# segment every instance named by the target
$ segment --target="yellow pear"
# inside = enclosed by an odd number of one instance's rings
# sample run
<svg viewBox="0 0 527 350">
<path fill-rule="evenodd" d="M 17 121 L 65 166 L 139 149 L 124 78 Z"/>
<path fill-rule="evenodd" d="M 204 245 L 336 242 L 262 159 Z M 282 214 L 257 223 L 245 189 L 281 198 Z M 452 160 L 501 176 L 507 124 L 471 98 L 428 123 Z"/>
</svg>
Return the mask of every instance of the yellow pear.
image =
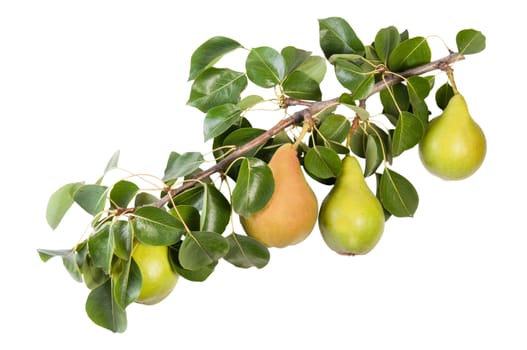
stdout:
<svg viewBox="0 0 527 350">
<path fill-rule="evenodd" d="M 284 144 L 278 148 L 269 163 L 274 179 L 274 191 L 269 201 L 264 208 L 249 216 L 240 218 L 241 223 L 247 235 L 270 247 L 283 247 L 300 243 L 310 234 L 316 222 L 318 213 L 318 205 L 317 198 L 307 182 L 301 169 L 297 154 L 296 146 L 292 144 Z"/>
<path fill-rule="evenodd" d="M 365 254 L 372 250 L 380 239 L 384 231 L 385 219 L 381 204 L 366 184 L 361 167 L 355 157 L 348 155 L 343 159 L 341 171 L 337 178 L 334 186 L 322 202 L 319 217 L 319 228 L 325 243 L 333 250 L 340 254 L 347 255 L 356 255 Z"/>
<path fill-rule="evenodd" d="M 486 138 L 481 128 L 471 117 L 464 97 L 460 93 L 455 93 L 448 103 L 442 114 L 430 122 L 426 132 L 419 146 L 420 157 L 426 169 L 433 174 L 445 180 L 460 180 L 468 177 L 477 171 L 483 162 L 486 154 Z"/>
<path fill-rule="evenodd" d="M 178 280 L 178 275 L 171 267 L 168 254 L 168 246 L 154 246 L 138 243 L 134 246 L 133 255 L 133 259 L 137 264 L 141 272 L 142 278 L 142 284 L 140 294 L 135 302 L 150 305 L 157 304 L 168 296 L 174 288 Z"/>
</svg>

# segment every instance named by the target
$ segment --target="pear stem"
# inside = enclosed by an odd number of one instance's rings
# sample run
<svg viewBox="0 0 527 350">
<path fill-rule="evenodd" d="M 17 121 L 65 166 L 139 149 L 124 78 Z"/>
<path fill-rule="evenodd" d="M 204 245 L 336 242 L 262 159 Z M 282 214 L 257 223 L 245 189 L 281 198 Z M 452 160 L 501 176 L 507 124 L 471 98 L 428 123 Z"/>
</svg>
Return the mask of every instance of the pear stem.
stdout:
<svg viewBox="0 0 527 350">
<path fill-rule="evenodd" d="M 227 155 L 214 165 L 207 169 L 195 175 L 191 181 L 184 182 L 178 187 L 172 189 L 163 197 L 153 203 L 148 205 L 151 206 L 161 207 L 168 203 L 173 197 L 193 187 L 214 173 L 223 171 L 234 161 L 249 151 L 258 146 L 263 144 L 283 130 L 293 125 L 299 124 L 328 109 L 337 107 L 340 103 L 338 97 L 322 101 L 308 101 L 288 97 L 283 99 L 283 107 L 286 108 L 290 106 L 305 106 L 305 108 L 280 121 L 275 125 L 255 138 L 245 144 L 235 148 Z M 438 69 L 445 70 L 445 67 L 464 59 L 464 55 L 453 52 L 447 56 L 429 63 L 402 72 L 396 75 L 391 75 L 380 81 L 375 84 L 369 94 L 364 100 L 381 91 L 391 86 L 398 84 L 408 77 L 421 75 Z M 127 208 L 126 210 L 133 212 L 136 208 Z"/>
<path fill-rule="evenodd" d="M 445 69 L 447 74 L 447 75 L 453 90 L 454 94 L 458 94 L 459 92 L 457 88 L 457 86 L 455 82 L 453 70 L 451 66 L 449 66 Z"/>
</svg>

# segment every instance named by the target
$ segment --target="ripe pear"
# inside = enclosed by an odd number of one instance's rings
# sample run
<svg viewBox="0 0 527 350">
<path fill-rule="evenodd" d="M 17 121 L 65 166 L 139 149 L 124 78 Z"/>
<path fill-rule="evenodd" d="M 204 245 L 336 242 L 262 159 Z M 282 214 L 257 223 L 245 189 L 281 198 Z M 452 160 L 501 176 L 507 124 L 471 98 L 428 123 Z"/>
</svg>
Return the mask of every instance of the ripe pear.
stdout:
<svg viewBox="0 0 527 350">
<path fill-rule="evenodd" d="M 426 132 L 419 146 L 420 157 L 426 169 L 433 174 L 445 180 L 460 180 L 468 177 L 477 171 L 483 162 L 486 154 L 486 138 L 481 128 L 473 119 L 470 114 L 464 97 L 459 93 L 455 93 L 448 103 L 442 114 L 430 122 Z"/>
<path fill-rule="evenodd" d="M 319 217 L 319 228 L 325 243 L 333 250 L 340 254 L 347 255 L 355 255 L 366 254 L 374 248 L 383 234 L 385 222 L 385 218 L 381 204 L 366 184 L 361 167 L 355 157 L 348 155 L 343 159 L 341 171 L 337 178 L 334 186 L 322 202 Z"/>
<path fill-rule="evenodd" d="M 247 235 L 270 247 L 283 247 L 299 243 L 308 237 L 316 223 L 318 212 L 318 201 L 313 191 L 307 182 L 301 169 L 297 154 L 296 146 L 292 144 L 284 144 L 278 148 L 268 164 L 272 172 L 274 180 L 274 191 L 269 201 L 264 208 L 249 216 L 240 218 L 241 223 Z"/>
</svg>

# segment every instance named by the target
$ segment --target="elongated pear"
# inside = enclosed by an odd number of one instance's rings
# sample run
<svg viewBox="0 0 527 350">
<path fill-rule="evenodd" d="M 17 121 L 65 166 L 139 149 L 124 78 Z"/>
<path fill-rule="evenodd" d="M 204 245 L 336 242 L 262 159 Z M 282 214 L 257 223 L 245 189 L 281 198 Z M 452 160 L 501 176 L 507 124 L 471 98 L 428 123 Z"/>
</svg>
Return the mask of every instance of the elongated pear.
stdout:
<svg viewBox="0 0 527 350">
<path fill-rule="evenodd" d="M 481 128 L 473 119 L 470 114 L 464 97 L 457 92 L 449 101 L 446 108 L 441 115 L 430 122 L 426 132 L 419 146 L 420 158 L 426 169 L 433 174 L 445 180 L 459 180 L 467 178 L 476 172 L 483 163 L 486 153 L 486 138 Z"/>
<path fill-rule="evenodd" d="M 360 165 L 355 157 L 348 155 L 343 159 L 341 171 L 333 188 L 322 202 L 319 217 L 319 228 L 325 242 L 331 249 L 340 254 L 347 255 L 355 255 L 366 254 L 374 248 L 380 239 L 384 231 L 385 219 L 381 204 L 366 184 Z"/>
<path fill-rule="evenodd" d="M 306 180 L 300 166 L 295 145 L 285 144 L 278 148 L 269 163 L 275 183 L 273 195 L 265 207 L 259 211 L 247 217 L 240 217 L 241 224 L 248 235 L 269 247 L 283 247 L 299 243 L 309 236 L 316 222 L 318 211 L 318 200 Z"/>
</svg>

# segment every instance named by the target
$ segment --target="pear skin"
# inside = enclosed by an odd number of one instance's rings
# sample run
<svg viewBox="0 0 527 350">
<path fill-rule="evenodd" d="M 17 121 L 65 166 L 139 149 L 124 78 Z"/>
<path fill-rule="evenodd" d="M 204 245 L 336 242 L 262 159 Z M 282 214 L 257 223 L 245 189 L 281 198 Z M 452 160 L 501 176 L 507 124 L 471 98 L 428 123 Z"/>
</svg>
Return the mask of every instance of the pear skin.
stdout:
<svg viewBox="0 0 527 350">
<path fill-rule="evenodd" d="M 295 145 L 285 144 L 278 148 L 269 163 L 275 183 L 273 195 L 265 207 L 257 212 L 247 217 L 240 217 L 241 224 L 248 235 L 269 247 L 284 247 L 299 243 L 306 239 L 311 232 L 316 222 L 318 213 L 318 200 L 306 180 L 300 166 Z"/>
<path fill-rule="evenodd" d="M 357 255 L 366 254 L 374 248 L 380 239 L 384 231 L 385 219 L 381 204 L 366 184 L 361 167 L 355 157 L 348 155 L 343 159 L 341 171 L 333 188 L 322 202 L 319 217 L 319 228 L 325 242 L 331 249 L 340 254 L 347 255 Z"/>
<path fill-rule="evenodd" d="M 470 114 L 464 97 L 457 92 L 450 100 L 442 114 L 430 122 L 426 132 L 419 146 L 419 152 L 422 163 L 429 172 L 445 180 L 459 180 L 467 178 L 476 172 L 483 163 L 486 153 L 486 138 L 481 128 L 473 119 Z"/>
</svg>

